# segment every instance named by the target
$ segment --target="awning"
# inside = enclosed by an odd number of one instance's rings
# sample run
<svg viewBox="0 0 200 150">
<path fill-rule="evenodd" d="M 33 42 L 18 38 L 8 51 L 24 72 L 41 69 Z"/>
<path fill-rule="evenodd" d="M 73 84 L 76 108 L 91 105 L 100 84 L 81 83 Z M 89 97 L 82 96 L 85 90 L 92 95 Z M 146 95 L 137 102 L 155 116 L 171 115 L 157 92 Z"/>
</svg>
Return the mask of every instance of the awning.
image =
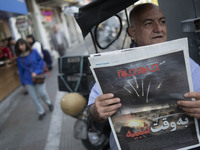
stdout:
<svg viewBox="0 0 200 150">
<path fill-rule="evenodd" d="M 1 0 L 0 3 L 0 18 L 6 18 L 13 17 L 21 15 L 25 15 L 29 13 L 28 12 L 25 0 Z"/>
<path fill-rule="evenodd" d="M 77 0 L 36 0 L 37 3 L 43 6 L 56 7 L 61 7 L 63 5 L 75 5 L 79 4 L 79 1 Z"/>
<path fill-rule="evenodd" d="M 106 20 L 119 12 L 133 4 L 139 0 L 96 0 L 84 6 L 79 9 L 79 13 L 75 15 L 76 20 L 80 27 L 82 31 L 83 37 L 84 37 L 90 32 L 93 27 Z"/>
</svg>

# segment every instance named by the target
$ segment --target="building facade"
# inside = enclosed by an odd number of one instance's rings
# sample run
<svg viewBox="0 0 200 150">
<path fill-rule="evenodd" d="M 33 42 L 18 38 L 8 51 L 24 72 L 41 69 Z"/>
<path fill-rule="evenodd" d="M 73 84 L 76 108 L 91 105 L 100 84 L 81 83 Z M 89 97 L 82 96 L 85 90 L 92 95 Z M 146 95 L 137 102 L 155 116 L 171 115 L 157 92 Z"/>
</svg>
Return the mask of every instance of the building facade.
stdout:
<svg viewBox="0 0 200 150">
<path fill-rule="evenodd" d="M 17 69 L 16 61 L 13 59 L 11 55 L 9 55 L 9 59 L 7 59 L 9 53 L 5 53 L 9 51 L 6 49 L 7 45 L 7 38 L 12 37 L 18 36 L 18 34 L 15 27 L 13 27 L 14 23 L 14 21 L 12 18 L 22 15 L 27 15 L 28 11 L 26 6 L 26 2 L 23 0 L 8 0 L 4 1 L 0 1 L 0 56 L 1 54 L 0 61 L 0 88 L 0 102 L 9 94 L 20 85 Z"/>
<path fill-rule="evenodd" d="M 65 1 L 67 0 L 8 0 L 4 1 L 0 1 L 0 44 L 2 49 L 7 43 L 7 38 L 12 37 L 17 41 L 20 37 L 25 39 L 28 34 L 33 34 L 37 41 L 41 42 L 44 48 L 48 50 L 52 55 L 51 37 L 52 31 L 53 33 L 53 28 L 54 24 L 58 24 L 61 31 L 63 31 L 68 41 L 69 47 L 70 47 L 78 43 L 82 40 L 82 35 L 80 30 L 74 19 L 73 15 L 68 15 L 70 14 L 65 13 L 65 8 L 71 6 L 78 6 L 83 5 L 89 2 L 85 0 L 81 1 L 73 0 Z M 0 61 L 0 83 L 1 81 L 0 89 L 1 93 L 0 100 L 1 101 L 20 85 L 17 69 L 16 62 L 14 61 L 8 61 L 8 63 L 4 63 L 7 61 Z"/>
</svg>

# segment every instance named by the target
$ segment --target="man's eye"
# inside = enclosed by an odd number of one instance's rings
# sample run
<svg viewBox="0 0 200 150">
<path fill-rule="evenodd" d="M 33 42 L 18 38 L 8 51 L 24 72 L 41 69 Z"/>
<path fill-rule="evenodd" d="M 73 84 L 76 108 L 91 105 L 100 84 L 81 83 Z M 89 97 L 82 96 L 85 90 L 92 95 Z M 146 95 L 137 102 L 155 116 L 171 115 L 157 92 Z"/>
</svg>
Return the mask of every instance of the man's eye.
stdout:
<svg viewBox="0 0 200 150">
<path fill-rule="evenodd" d="M 166 21 L 165 20 L 161 20 L 160 23 L 162 24 L 166 24 Z"/>
<path fill-rule="evenodd" d="M 152 24 L 151 22 L 148 22 L 143 25 L 148 26 Z"/>
</svg>

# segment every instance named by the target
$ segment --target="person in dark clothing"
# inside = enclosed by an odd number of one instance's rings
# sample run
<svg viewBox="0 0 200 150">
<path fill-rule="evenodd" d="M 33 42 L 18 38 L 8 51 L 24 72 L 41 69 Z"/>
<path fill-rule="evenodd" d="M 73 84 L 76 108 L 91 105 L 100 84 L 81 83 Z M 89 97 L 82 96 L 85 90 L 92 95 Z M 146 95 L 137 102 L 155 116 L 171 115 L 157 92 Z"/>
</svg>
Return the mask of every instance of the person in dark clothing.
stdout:
<svg viewBox="0 0 200 150">
<path fill-rule="evenodd" d="M 51 70 L 52 68 L 52 59 L 50 54 L 48 50 L 44 49 L 42 49 L 42 51 L 44 58 L 43 58 L 45 62 L 48 69 Z"/>
<path fill-rule="evenodd" d="M 13 57 L 17 56 L 16 55 L 15 50 L 15 46 L 16 42 L 13 37 L 9 37 L 7 40 L 7 48 L 8 46 L 11 52 Z"/>
</svg>

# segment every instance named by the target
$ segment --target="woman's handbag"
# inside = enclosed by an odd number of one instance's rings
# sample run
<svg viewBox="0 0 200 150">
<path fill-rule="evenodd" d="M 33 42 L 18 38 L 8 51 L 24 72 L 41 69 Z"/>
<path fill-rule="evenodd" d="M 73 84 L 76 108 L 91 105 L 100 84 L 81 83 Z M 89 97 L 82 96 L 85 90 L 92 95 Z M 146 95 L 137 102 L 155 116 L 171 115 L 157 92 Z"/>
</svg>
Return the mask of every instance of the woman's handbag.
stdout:
<svg viewBox="0 0 200 150">
<path fill-rule="evenodd" d="M 32 82 L 35 84 L 43 84 L 45 80 L 45 75 L 43 74 L 39 74 L 33 77 L 32 78 Z"/>
<path fill-rule="evenodd" d="M 42 74 L 37 74 L 36 76 L 32 77 L 32 82 L 35 84 L 43 84 L 45 81 L 45 74 L 44 73 Z M 26 66 L 30 73 L 32 74 L 32 73 L 25 62 L 24 61 L 22 58 L 22 63 Z M 32 60 L 30 60 L 31 62 L 32 64 Z"/>
</svg>

